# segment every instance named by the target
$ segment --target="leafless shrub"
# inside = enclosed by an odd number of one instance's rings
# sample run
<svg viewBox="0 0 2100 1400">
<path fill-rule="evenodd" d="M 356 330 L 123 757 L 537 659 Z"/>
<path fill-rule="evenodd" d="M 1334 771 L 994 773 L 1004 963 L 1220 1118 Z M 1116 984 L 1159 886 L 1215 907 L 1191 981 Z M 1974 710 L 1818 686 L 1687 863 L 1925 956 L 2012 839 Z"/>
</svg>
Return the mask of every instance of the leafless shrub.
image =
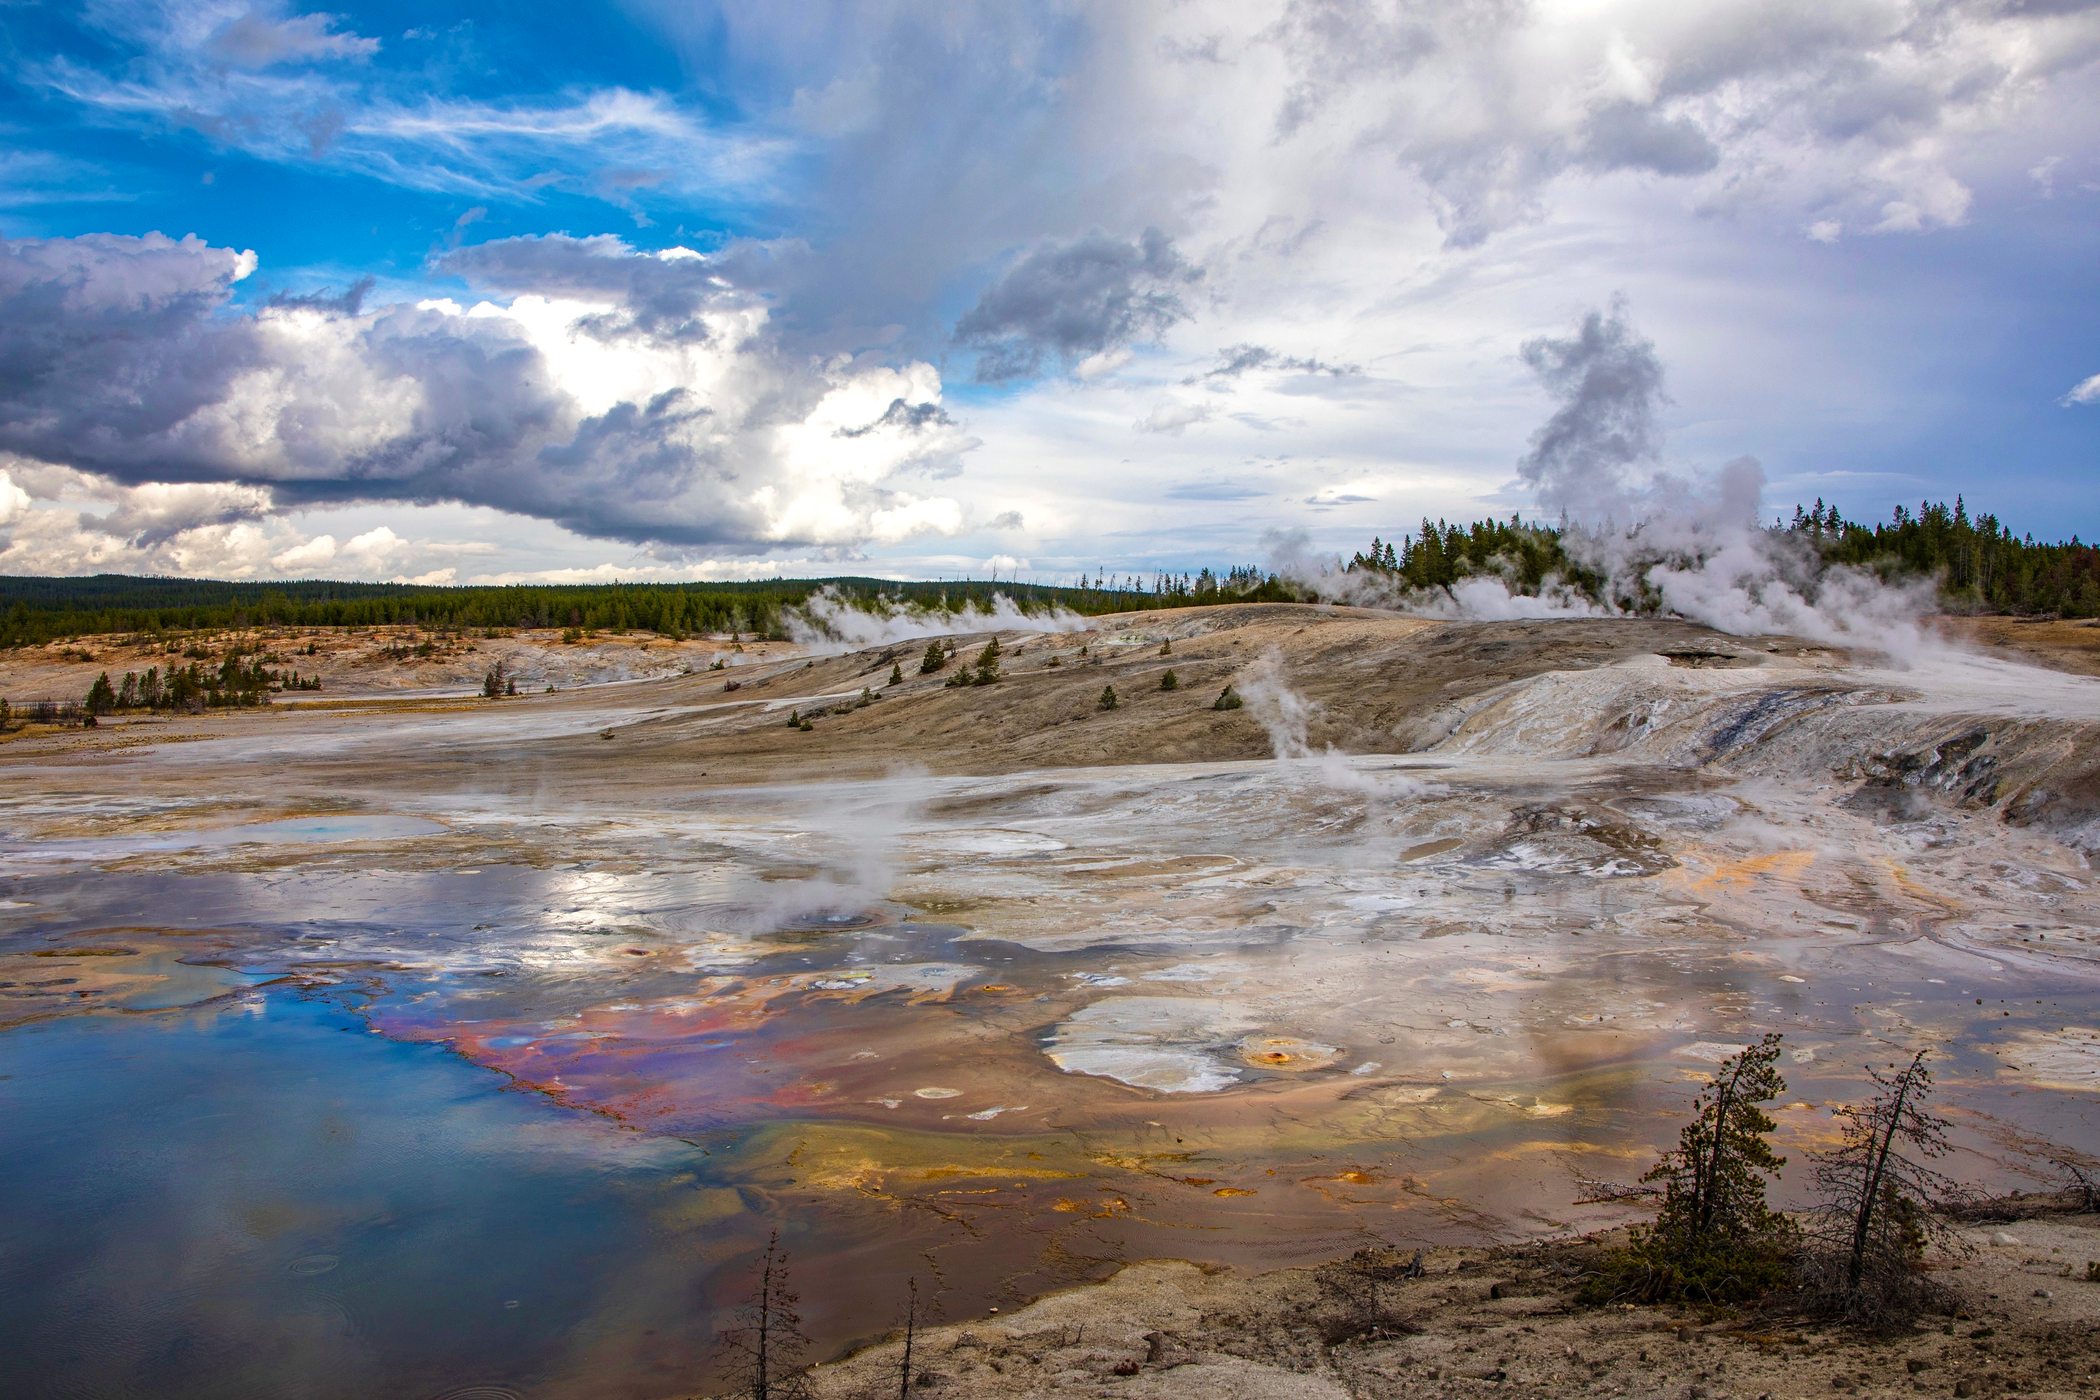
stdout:
<svg viewBox="0 0 2100 1400">
<path fill-rule="evenodd" d="M 1946 1120 L 1926 1109 L 1933 1082 L 1922 1050 L 1903 1068 L 1868 1069 L 1879 1091 L 1865 1104 L 1835 1110 L 1843 1123 L 1840 1145 L 1815 1157 L 1813 1177 L 1820 1199 L 1810 1230 L 1804 1265 L 1805 1294 L 1813 1311 L 1875 1330 L 1892 1330 L 1909 1324 L 1924 1312 L 1948 1308 L 1952 1300 L 1947 1290 L 1924 1271 L 1924 1260 L 1931 1247 L 1957 1253 L 1963 1248 L 1942 1210 L 1959 1192 L 1954 1182 L 1926 1164 L 1948 1152 Z"/>
<path fill-rule="evenodd" d="M 812 1394 L 803 1357 L 809 1345 L 797 1307 L 799 1297 L 789 1284 L 786 1252 L 780 1247 L 777 1229 L 769 1237 L 749 1299 L 737 1311 L 735 1322 L 719 1336 L 720 1350 L 739 1379 L 737 1393 L 747 1400 L 807 1400 Z"/>
</svg>

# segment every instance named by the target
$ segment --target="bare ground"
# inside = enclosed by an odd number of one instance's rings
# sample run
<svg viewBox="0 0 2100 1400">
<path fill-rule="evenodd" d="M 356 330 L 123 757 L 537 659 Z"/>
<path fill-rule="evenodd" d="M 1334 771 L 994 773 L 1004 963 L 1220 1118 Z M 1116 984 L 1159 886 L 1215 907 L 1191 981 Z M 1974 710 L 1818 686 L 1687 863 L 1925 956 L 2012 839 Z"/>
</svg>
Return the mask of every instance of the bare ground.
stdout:
<svg viewBox="0 0 2100 1400">
<path fill-rule="evenodd" d="M 2100 676 L 2100 619 L 2038 619 L 1998 616 L 1939 619 L 1939 629 L 1959 642 L 2008 655 L 2028 663 L 2088 676 Z"/>
<path fill-rule="evenodd" d="M 501 660 L 518 675 L 520 689 L 535 692 L 623 680 L 660 678 L 705 669 L 720 657 L 728 666 L 766 660 L 796 651 L 786 644 L 713 638 L 671 639 L 644 632 L 602 632 L 565 643 L 561 629 L 503 629 L 499 635 L 388 626 L 365 628 L 249 628 L 190 633 L 174 639 L 141 635 L 92 636 L 0 651 L 0 695 L 14 702 L 81 699 L 98 674 L 107 672 L 115 683 L 126 671 L 167 670 L 197 662 L 212 668 L 229 649 L 258 650 L 270 668 L 322 680 L 322 689 L 298 698 L 401 697 L 423 692 L 477 692 L 489 668 Z"/>
<path fill-rule="evenodd" d="M 2100 1260 L 2100 1215 L 2050 1217 L 1963 1231 L 1972 1257 L 1946 1266 L 1944 1277 L 1965 1299 L 1957 1318 L 1935 1317 L 1906 1334 L 1882 1339 L 1782 1317 L 1755 1319 L 1685 1309 L 1577 1306 L 1570 1300 L 1584 1259 L 1603 1242 L 1583 1240 L 1509 1249 L 1438 1249 L 1424 1254 L 1422 1278 L 1398 1278 L 1411 1256 L 1375 1250 L 1315 1268 L 1246 1276 L 1170 1261 L 1134 1264 L 1105 1283 L 1058 1294 L 1014 1312 L 919 1331 L 914 1344 L 914 1395 L 994 1397 L 1110 1396 L 1146 1400 L 1359 1400 L 1363 1397 L 1628 1396 L 1675 1400 L 1792 1400 L 1833 1395 L 2090 1397 L 2100 1393 L 2100 1281 L 2088 1278 L 2089 1261 Z M 815 1371 L 815 1393 L 824 1400 L 896 1395 L 903 1347 L 895 1338 Z"/>
</svg>

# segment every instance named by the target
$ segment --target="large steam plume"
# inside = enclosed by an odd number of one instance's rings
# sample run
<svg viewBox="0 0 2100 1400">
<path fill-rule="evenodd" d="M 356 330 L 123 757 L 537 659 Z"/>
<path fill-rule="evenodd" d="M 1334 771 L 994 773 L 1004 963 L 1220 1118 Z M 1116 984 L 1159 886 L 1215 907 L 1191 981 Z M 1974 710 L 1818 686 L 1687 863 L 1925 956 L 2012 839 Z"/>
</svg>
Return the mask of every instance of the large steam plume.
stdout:
<svg viewBox="0 0 2100 1400">
<path fill-rule="evenodd" d="M 1825 567 L 1803 542 L 1762 527 L 1764 472 L 1755 458 L 1742 456 L 1705 475 L 1681 475 L 1663 467 L 1664 370 L 1654 345 L 1634 328 L 1622 297 L 1586 314 L 1568 337 L 1538 337 L 1523 344 L 1520 355 L 1557 402 L 1517 465 L 1520 481 L 1563 526 L 1562 546 L 1573 561 L 1602 577 L 1601 605 L 1552 577 L 1534 594 L 1519 594 L 1505 578 L 1482 574 L 1432 592 L 1408 591 L 1377 574 L 1350 574 L 1283 555 L 1281 571 L 1338 600 L 1487 620 L 1660 610 L 1737 635 L 1786 634 L 1908 658 L 1939 644 L 1921 622 L 1936 600 L 1933 580 L 1893 585 L 1852 567 Z"/>
</svg>

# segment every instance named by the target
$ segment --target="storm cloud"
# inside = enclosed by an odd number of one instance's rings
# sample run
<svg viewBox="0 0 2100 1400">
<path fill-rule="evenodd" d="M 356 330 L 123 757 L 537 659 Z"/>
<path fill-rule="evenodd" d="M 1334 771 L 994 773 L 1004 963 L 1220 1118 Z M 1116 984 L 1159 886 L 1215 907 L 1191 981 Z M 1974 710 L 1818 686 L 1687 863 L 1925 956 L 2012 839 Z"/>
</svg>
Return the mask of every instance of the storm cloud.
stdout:
<svg viewBox="0 0 2100 1400">
<path fill-rule="evenodd" d="M 1022 258 L 986 291 L 956 325 L 955 340 L 978 351 L 976 374 L 980 382 L 996 382 L 1037 374 L 1051 361 L 1069 368 L 1085 358 L 1154 337 L 1191 315 L 1180 294 L 1202 278 L 1157 228 L 1149 228 L 1130 242 L 1096 232 L 1067 242 L 1043 244 Z"/>
<path fill-rule="evenodd" d="M 733 283 L 728 260 L 691 253 L 651 257 L 638 256 L 620 239 L 607 235 L 583 238 L 552 234 L 501 239 L 452 251 L 434 260 L 434 270 L 458 276 L 477 289 L 513 295 L 526 294 L 610 304 L 613 308 L 585 325 L 592 333 L 613 337 L 636 331 L 673 340 L 706 340 L 709 333 L 704 312 L 753 303 L 752 294 Z"/>
<path fill-rule="evenodd" d="M 356 297 L 276 301 L 250 310 L 234 303 L 234 285 L 256 265 L 252 254 L 158 236 L 0 241 L 0 448 L 127 485 L 213 483 L 253 490 L 230 497 L 195 492 L 166 522 L 111 519 L 110 528 L 139 538 L 255 512 L 260 490 L 280 506 L 342 502 L 462 502 L 550 520 L 585 536 L 755 552 L 786 544 L 847 545 L 955 528 L 956 505 L 905 486 L 904 477 L 935 475 L 966 443 L 938 405 L 939 378 L 929 366 L 880 367 L 797 358 L 769 341 L 763 307 L 698 253 L 642 254 L 615 240 L 515 240 L 447 258 L 447 269 L 513 294 L 511 302 L 366 304 Z"/>
</svg>

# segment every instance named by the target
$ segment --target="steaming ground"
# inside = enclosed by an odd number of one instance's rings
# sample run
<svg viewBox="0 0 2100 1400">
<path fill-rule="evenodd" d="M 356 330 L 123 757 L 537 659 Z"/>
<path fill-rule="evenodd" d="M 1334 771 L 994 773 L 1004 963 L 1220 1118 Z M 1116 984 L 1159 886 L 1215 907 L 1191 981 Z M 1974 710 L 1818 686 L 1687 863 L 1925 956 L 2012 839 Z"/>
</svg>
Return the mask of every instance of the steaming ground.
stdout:
<svg viewBox="0 0 2100 1400">
<path fill-rule="evenodd" d="M 731 1262 L 777 1218 L 794 1221 L 812 1327 L 830 1344 L 881 1330 L 903 1277 L 926 1278 L 955 1318 L 1160 1256 L 1251 1266 L 1303 1263 L 1370 1244 L 1508 1243 L 1623 1218 L 1577 1201 L 1579 1176 L 1633 1177 L 1672 1134 L 1700 1071 L 1766 1029 L 1787 1036 L 1782 1150 L 1800 1160 L 1872 1062 L 1930 1044 L 1962 1147 L 1955 1174 L 2002 1187 L 2037 1183 L 2051 1153 L 2092 1164 L 2100 1150 L 2100 680 L 1941 649 L 1902 667 L 1789 638 L 1732 638 L 1686 623 L 1615 618 L 1446 623 L 1349 608 L 1273 605 L 1133 614 L 1054 634 L 1002 632 L 1004 678 L 989 687 L 945 687 L 990 635 L 963 636 L 947 671 L 917 675 L 924 638 L 515 701 L 310 706 L 18 738 L 6 745 L 6 883 L 0 887 L 0 1024 L 215 1005 L 260 981 L 342 1001 L 385 1037 L 438 1041 L 591 1120 L 706 1146 L 712 1257 Z M 581 1364 L 549 1393 L 624 1393 Z M 1246 706 L 1211 708 L 1229 681 Z"/>
</svg>

